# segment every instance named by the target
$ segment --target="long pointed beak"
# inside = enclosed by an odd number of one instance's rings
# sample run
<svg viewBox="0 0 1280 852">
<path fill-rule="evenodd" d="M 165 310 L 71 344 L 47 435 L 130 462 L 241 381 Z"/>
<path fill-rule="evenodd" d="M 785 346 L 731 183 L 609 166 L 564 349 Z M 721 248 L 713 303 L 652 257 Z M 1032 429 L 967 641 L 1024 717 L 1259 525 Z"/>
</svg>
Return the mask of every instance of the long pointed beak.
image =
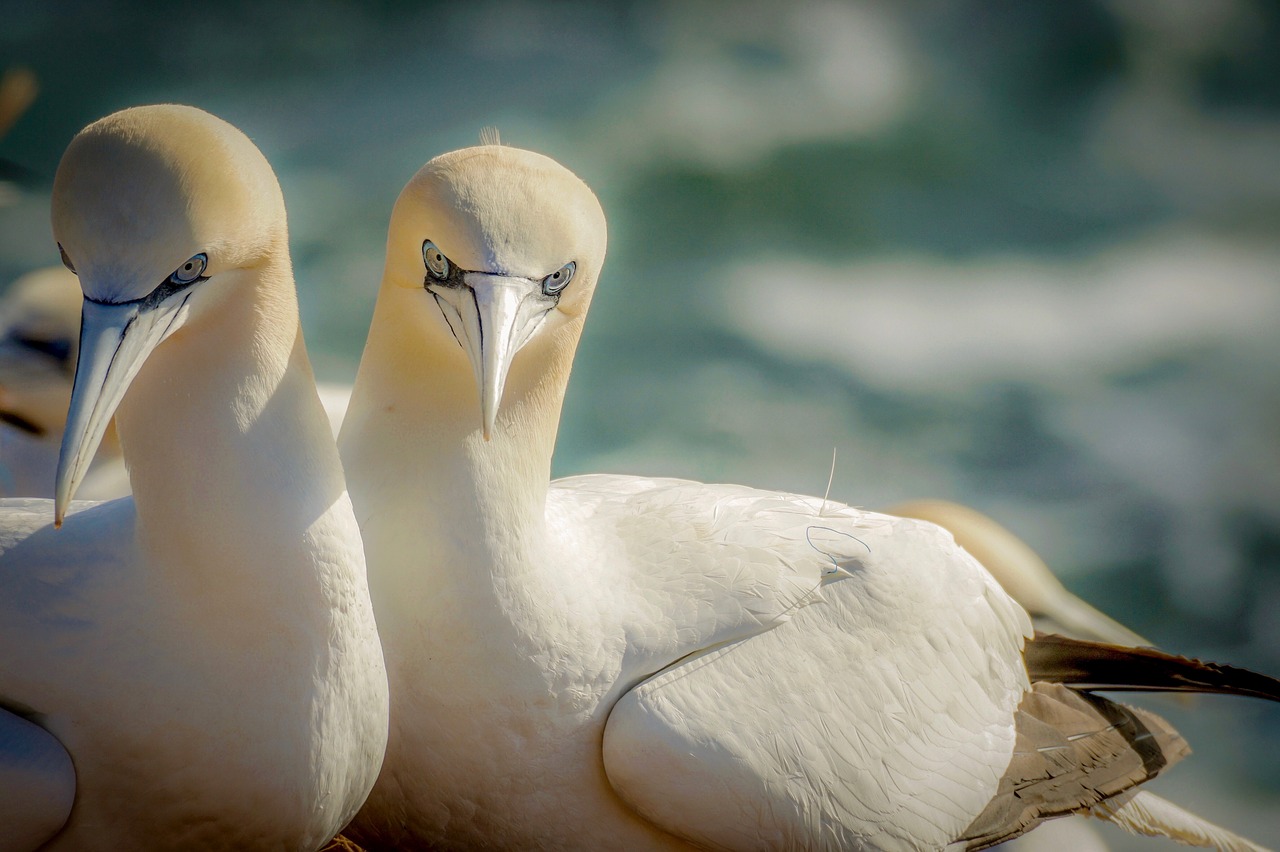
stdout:
<svg viewBox="0 0 1280 852">
<path fill-rule="evenodd" d="M 185 318 L 184 308 L 189 292 L 154 305 L 136 301 L 114 304 L 85 300 L 83 304 L 79 355 L 55 479 L 55 526 L 61 525 L 70 501 L 87 470 L 121 399 L 148 356 Z"/>
<path fill-rule="evenodd" d="M 469 272 L 464 276 L 465 287 L 427 287 L 436 299 L 455 336 L 468 354 L 480 393 L 483 435 L 486 440 L 490 438 L 502 398 L 506 379 L 514 356 L 539 328 L 550 310 L 555 306 L 555 300 L 543 295 L 541 281 L 483 273 Z"/>
</svg>

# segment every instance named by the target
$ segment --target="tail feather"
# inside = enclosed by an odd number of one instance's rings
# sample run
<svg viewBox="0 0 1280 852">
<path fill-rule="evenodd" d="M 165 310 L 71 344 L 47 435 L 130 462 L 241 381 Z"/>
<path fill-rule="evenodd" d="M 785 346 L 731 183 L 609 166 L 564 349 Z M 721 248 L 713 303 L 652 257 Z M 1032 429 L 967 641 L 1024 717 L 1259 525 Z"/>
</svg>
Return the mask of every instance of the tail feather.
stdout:
<svg viewBox="0 0 1280 852">
<path fill-rule="evenodd" d="M 1091 807 L 1086 813 L 1110 822 L 1131 833 L 1147 836 L 1168 838 L 1185 845 L 1216 848 L 1225 852 L 1266 852 L 1266 848 L 1191 813 L 1168 801 L 1146 791 L 1131 791 L 1110 798 Z"/>
<path fill-rule="evenodd" d="M 1132 648 L 1073 639 L 1058 635 L 1039 633 L 1026 645 L 1024 654 L 1030 680 L 1063 684 L 1085 690 L 1193 692 L 1239 695 L 1280 701 L 1280 680 L 1245 669 L 1178 656 L 1147 648 Z"/>
</svg>

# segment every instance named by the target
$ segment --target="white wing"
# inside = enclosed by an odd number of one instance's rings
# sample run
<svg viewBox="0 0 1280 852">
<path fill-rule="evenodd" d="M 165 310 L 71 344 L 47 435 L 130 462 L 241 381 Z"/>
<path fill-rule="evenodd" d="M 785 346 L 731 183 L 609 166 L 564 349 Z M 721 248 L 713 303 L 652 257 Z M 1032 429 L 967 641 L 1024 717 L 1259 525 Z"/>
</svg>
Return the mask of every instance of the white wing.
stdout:
<svg viewBox="0 0 1280 852">
<path fill-rule="evenodd" d="M 102 613 L 128 624 L 130 583 L 122 568 L 132 550 L 132 499 L 100 504 L 77 503 L 62 530 L 52 528 L 52 501 L 40 499 L 0 500 L 0 709 L 0 827 L 0 849 L 36 849 L 65 823 L 76 795 L 77 780 L 67 748 L 45 724 L 50 717 L 61 720 L 66 706 L 75 706 L 80 693 L 129 693 L 128 676 L 112 672 L 110 663 L 115 653 L 109 641 L 100 641 Z M 84 653 L 86 641 L 93 653 Z"/>
<path fill-rule="evenodd" d="M 595 475 L 555 481 L 548 500 L 548 525 L 576 549 L 563 564 L 587 566 L 598 576 L 578 579 L 581 586 L 615 597 L 607 603 L 617 612 L 631 611 L 627 624 L 631 653 L 650 651 L 659 664 L 644 671 L 645 676 L 687 654 L 771 628 L 821 596 L 821 587 L 841 574 L 837 560 L 867 550 L 859 536 L 884 525 L 884 518 L 842 507 L 843 517 L 820 517 L 821 500 L 730 485 L 709 485 L 681 480 Z"/>
<path fill-rule="evenodd" d="M 697 511 L 719 521 L 698 531 L 705 550 L 689 549 L 688 570 L 719 570 L 726 542 L 742 538 L 739 570 L 757 579 L 722 589 L 724 598 L 770 600 L 761 590 L 785 588 L 784 578 L 821 576 L 821 588 L 804 607 L 787 607 L 784 618 L 762 619 L 750 634 L 741 618 L 736 632 L 705 630 L 703 649 L 627 692 L 613 708 L 605 731 L 604 757 L 607 776 L 623 799 L 667 831 L 718 848 L 901 848 L 944 845 L 958 836 L 993 797 L 1014 745 L 1013 714 L 1027 686 L 1020 649 L 1029 625 L 1025 615 L 947 534 L 933 525 L 859 512 L 808 498 L 768 494 L 723 486 L 702 486 Z M 774 511 L 762 511 L 763 501 L 776 501 Z M 831 571 L 835 549 L 840 569 Z"/>
</svg>

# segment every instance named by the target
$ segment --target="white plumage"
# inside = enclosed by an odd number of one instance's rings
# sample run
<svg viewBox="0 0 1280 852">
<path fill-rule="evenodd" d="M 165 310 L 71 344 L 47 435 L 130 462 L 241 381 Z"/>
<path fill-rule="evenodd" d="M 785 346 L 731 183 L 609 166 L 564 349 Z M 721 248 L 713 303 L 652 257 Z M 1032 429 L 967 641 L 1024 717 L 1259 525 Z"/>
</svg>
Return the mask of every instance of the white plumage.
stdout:
<svg viewBox="0 0 1280 852">
<path fill-rule="evenodd" d="M 53 197 L 54 234 L 84 288 L 85 331 L 53 501 L 5 500 L 0 506 L 0 845 L 4 849 L 316 849 L 340 829 L 365 799 L 383 754 L 387 714 L 385 673 L 368 596 L 360 539 L 301 336 L 280 190 L 264 157 L 242 133 L 220 120 L 190 107 L 158 106 L 121 111 L 89 126 L 73 140 L 58 170 Z M 135 496 L 104 503 L 68 503 L 114 411 Z"/>
<path fill-rule="evenodd" d="M 1158 720 L 1047 684 L 1029 685 L 1022 650 L 1031 629 L 1027 616 L 946 532 L 928 523 L 879 515 L 811 498 L 734 486 L 613 476 L 589 476 L 549 482 L 550 460 L 570 365 L 604 256 L 605 224 L 599 204 L 581 181 L 544 156 L 484 145 L 435 158 L 405 187 L 392 214 L 382 288 L 339 445 L 363 533 L 392 692 L 391 731 L 383 771 L 352 832 L 374 848 L 678 848 L 693 842 L 719 848 L 919 848 L 988 843 L 1137 783 L 1181 755 L 1181 741 Z"/>
</svg>

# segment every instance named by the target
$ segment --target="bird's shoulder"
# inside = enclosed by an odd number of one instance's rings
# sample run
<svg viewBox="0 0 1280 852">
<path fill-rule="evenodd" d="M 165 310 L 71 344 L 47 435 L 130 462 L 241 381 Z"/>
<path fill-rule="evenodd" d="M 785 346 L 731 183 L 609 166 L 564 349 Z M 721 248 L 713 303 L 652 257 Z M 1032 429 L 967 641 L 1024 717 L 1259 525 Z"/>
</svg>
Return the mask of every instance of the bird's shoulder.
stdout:
<svg viewBox="0 0 1280 852">
<path fill-rule="evenodd" d="M 893 563 L 896 576 L 943 571 L 945 577 L 969 584 L 988 581 L 989 575 L 955 541 L 951 533 L 930 522 L 881 514 L 828 499 L 733 484 L 710 484 L 686 480 L 615 475 L 584 475 L 554 481 L 546 504 L 548 526 L 565 537 L 579 536 L 601 553 L 615 553 L 611 545 L 624 548 L 628 563 L 675 563 L 710 570 L 732 557 L 774 570 L 830 580 L 852 568 Z"/>
<path fill-rule="evenodd" d="M 548 500 L 548 525 L 585 558 L 606 561 L 611 577 L 631 581 L 647 595 L 671 597 L 670 606 L 682 601 L 715 599 L 722 608 L 734 599 L 749 601 L 760 618 L 770 622 L 805 600 L 846 561 L 863 549 L 857 535 L 884 522 L 865 512 L 796 495 L 729 484 L 707 484 L 685 480 L 603 475 L 590 475 L 555 481 Z"/>
<path fill-rule="evenodd" d="M 789 542 L 809 544 L 808 530 L 828 526 L 839 532 L 883 526 L 896 520 L 825 499 L 734 484 L 712 484 L 680 479 L 597 474 L 554 480 L 548 502 L 548 522 L 625 532 L 632 540 L 643 541 L 660 537 L 678 545 L 727 544 L 776 548 Z"/>
<path fill-rule="evenodd" d="M 866 629 L 882 622 L 904 625 L 926 624 L 941 609 L 970 618 L 975 627 L 1008 637 L 1030 632 L 1024 614 L 948 532 L 931 523 L 879 514 L 821 498 L 730 484 L 705 484 L 686 480 L 596 475 L 556 481 L 548 501 L 548 525 L 561 530 L 576 562 L 606 568 L 610 583 L 604 594 L 616 592 L 642 604 L 634 610 L 661 614 L 656 636 L 682 636 L 681 649 L 689 654 L 777 626 L 793 617 L 799 609 L 825 601 L 838 604 L 849 620 L 838 629 Z"/>
</svg>

